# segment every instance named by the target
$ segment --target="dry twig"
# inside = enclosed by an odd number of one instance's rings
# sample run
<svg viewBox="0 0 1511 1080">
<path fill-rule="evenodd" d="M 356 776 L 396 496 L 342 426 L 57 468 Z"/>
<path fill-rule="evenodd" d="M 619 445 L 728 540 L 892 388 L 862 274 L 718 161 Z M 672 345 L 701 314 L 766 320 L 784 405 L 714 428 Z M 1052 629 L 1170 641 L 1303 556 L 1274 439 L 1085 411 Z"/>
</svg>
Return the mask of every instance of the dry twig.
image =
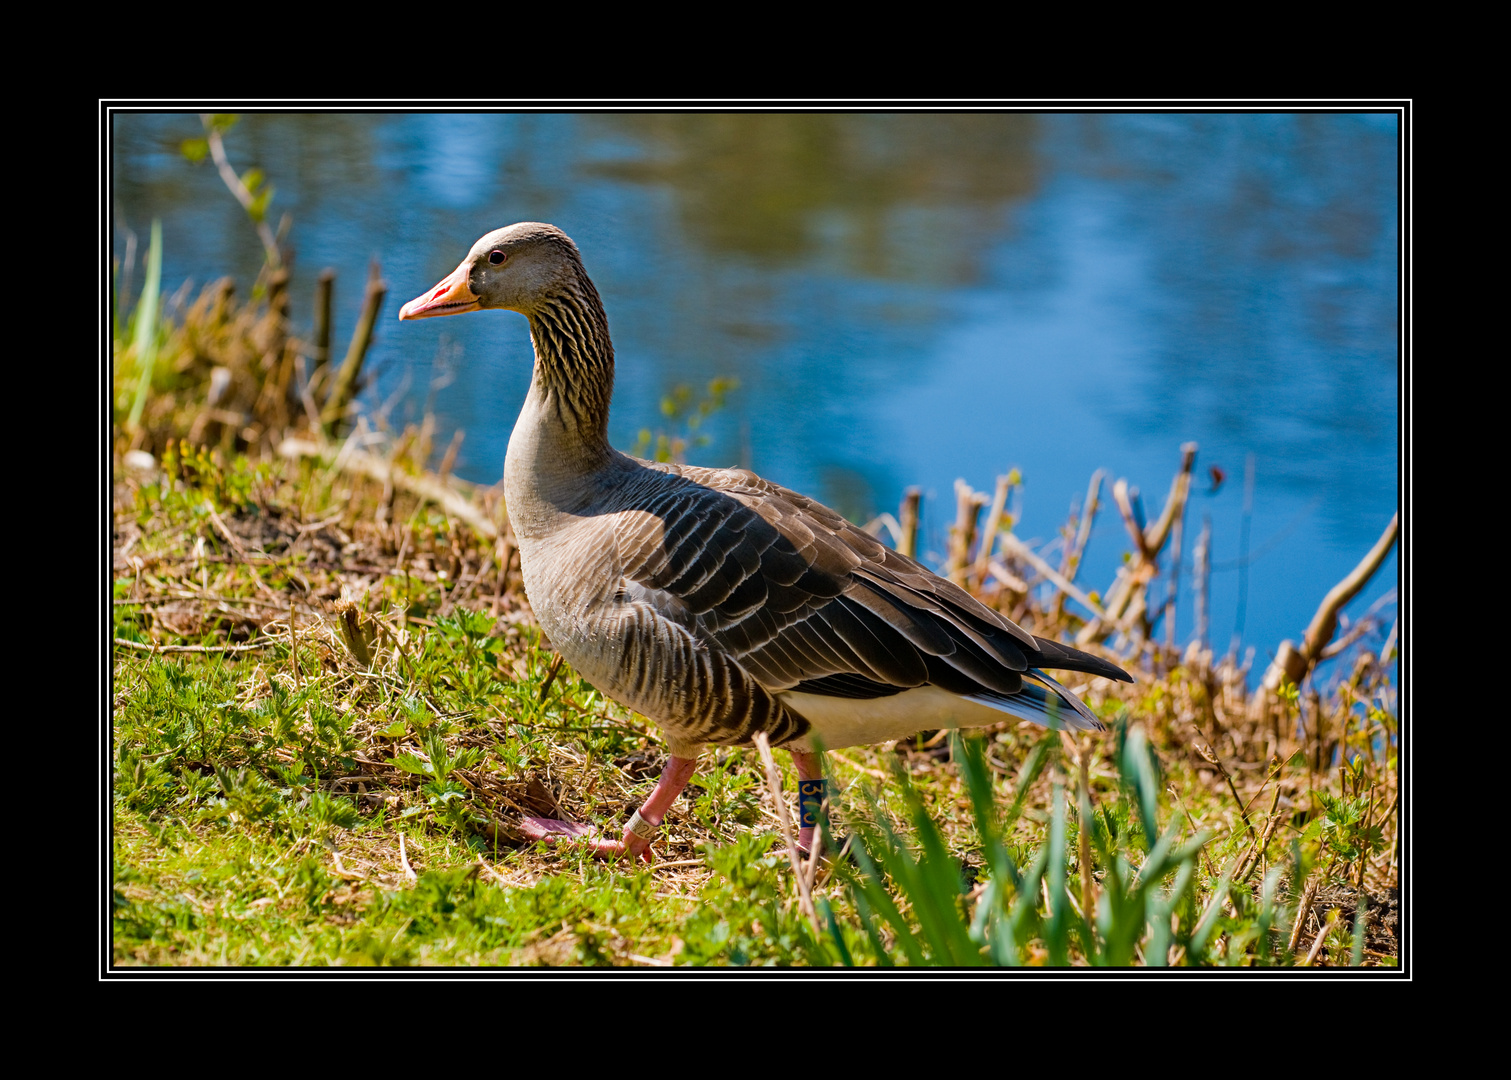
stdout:
<svg viewBox="0 0 1511 1080">
<path fill-rule="evenodd" d="M 153 643 L 142 643 L 120 638 L 113 638 L 114 645 L 141 651 L 160 653 L 214 653 L 250 651 L 263 648 L 274 643 L 271 639 L 236 645 L 229 644 L 221 645 L 161 645 Z"/>
<path fill-rule="evenodd" d="M 821 935 L 821 931 L 791 824 L 786 802 L 782 795 L 780 777 L 767 737 L 764 732 L 757 732 L 753 738 L 764 764 L 768 789 L 775 804 L 782 834 L 798 885 L 800 906 L 803 913 L 810 921 L 816 935 Z"/>
<path fill-rule="evenodd" d="M 1394 545 L 1399 533 L 1399 515 L 1395 514 L 1371 550 L 1351 572 L 1328 592 L 1307 628 L 1299 647 L 1289 639 L 1282 641 L 1275 658 L 1266 672 L 1259 690 L 1249 702 L 1250 719 L 1262 719 L 1273 706 L 1281 686 L 1287 681 L 1298 686 L 1321 657 L 1335 633 L 1340 609 L 1359 592 L 1379 568 Z"/>
</svg>

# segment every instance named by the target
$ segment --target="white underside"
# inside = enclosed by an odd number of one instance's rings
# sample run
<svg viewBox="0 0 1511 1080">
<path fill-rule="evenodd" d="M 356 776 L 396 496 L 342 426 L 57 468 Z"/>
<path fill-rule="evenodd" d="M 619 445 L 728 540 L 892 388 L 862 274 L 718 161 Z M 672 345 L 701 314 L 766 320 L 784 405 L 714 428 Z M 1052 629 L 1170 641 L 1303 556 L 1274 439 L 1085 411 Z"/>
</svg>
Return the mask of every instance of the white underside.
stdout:
<svg viewBox="0 0 1511 1080">
<path fill-rule="evenodd" d="M 870 699 L 841 698 L 791 691 L 779 695 L 784 703 L 808 719 L 813 727 L 806 737 L 783 745 L 793 749 L 816 749 L 815 743 L 828 750 L 905 738 L 926 729 L 988 726 L 1015 716 L 1043 725 L 1047 724 L 1043 713 L 1005 703 L 998 705 L 965 698 L 929 684 L 886 697 Z M 1070 706 L 1065 706 L 1067 720 L 1075 715 Z M 1065 726 L 1081 726 L 1073 721 Z"/>
</svg>

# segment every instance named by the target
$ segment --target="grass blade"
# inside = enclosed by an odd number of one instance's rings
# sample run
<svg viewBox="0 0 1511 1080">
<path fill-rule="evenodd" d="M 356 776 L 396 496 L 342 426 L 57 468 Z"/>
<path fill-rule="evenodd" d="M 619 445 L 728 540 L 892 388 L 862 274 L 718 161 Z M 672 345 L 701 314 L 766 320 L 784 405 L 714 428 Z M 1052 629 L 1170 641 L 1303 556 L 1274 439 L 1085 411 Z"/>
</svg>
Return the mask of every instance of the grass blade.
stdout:
<svg viewBox="0 0 1511 1080">
<path fill-rule="evenodd" d="M 162 242 L 160 220 L 154 219 L 151 230 L 151 236 L 143 292 L 139 301 L 135 322 L 133 345 L 139 372 L 138 382 L 127 426 L 133 432 L 139 429 L 140 421 L 150 389 L 157 354 L 157 319 L 161 277 Z"/>
<path fill-rule="evenodd" d="M 1363 952 L 1367 923 L 1368 897 L 1361 888 L 1356 895 L 1356 913 L 1350 965 L 1358 968 L 1362 964 Z"/>
</svg>

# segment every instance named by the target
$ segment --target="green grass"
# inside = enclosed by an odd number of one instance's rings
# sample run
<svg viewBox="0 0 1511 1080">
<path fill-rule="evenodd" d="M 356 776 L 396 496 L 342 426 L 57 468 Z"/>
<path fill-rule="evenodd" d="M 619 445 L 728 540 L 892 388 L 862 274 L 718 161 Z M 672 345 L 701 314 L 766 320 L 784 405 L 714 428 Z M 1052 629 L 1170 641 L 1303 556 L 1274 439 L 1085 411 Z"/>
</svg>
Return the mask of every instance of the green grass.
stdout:
<svg viewBox="0 0 1511 1080">
<path fill-rule="evenodd" d="M 154 476 L 117 473 L 112 620 L 116 646 L 112 711 L 113 964 L 212 965 L 1260 966 L 1313 964 L 1391 966 L 1397 954 L 1389 919 L 1396 781 L 1395 728 L 1382 668 L 1361 667 L 1325 698 L 1290 694 L 1273 724 L 1253 723 L 1210 668 L 1178 663 L 1129 687 L 1092 686 L 1088 696 L 1116 734 L 1076 741 L 1013 723 L 965 739 L 846 750 L 826 758 L 836 784 L 829 851 L 849 837 L 847 853 L 819 870 L 814 921 L 804 916 L 756 751 L 711 751 L 668 817 L 655 868 L 605 864 L 571 850 L 521 842 L 520 814 L 560 814 L 616 831 L 655 784 L 663 754 L 653 725 L 610 702 L 555 658 L 528 616 L 512 555 L 425 503 L 313 462 L 257 462 L 174 444 Z M 1317 886 L 1292 948 L 1292 929 L 1307 881 Z M 786 754 L 779 754 L 788 798 L 796 787 Z"/>
</svg>

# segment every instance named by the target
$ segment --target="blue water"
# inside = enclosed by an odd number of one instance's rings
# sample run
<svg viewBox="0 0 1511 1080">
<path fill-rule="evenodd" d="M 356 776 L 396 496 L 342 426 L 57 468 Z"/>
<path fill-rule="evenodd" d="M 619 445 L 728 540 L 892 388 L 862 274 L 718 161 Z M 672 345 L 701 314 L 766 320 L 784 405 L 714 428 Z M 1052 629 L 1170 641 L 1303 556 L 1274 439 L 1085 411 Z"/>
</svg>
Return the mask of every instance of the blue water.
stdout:
<svg viewBox="0 0 1511 1080">
<path fill-rule="evenodd" d="M 377 258 L 390 287 L 363 404 L 398 425 L 434 409 L 442 448 L 456 427 L 467 431 L 457 472 L 482 484 L 496 481 L 530 371 L 525 320 L 503 311 L 399 325 L 396 310 L 453 268 L 479 234 L 516 220 L 551 220 L 575 238 L 607 305 L 619 363 L 611 438 L 631 450 L 641 429 L 673 429 L 658 406 L 671 389 L 730 375 L 741 382 L 688 455 L 698 464 L 743 464 L 861 519 L 896 507 L 905 486 L 925 488 L 924 549 L 941 554 L 957 476 L 984 490 L 1010 466 L 1022 471 L 1019 537 L 1049 541 L 1099 467 L 1139 488 L 1149 517 L 1158 514 L 1185 440 L 1201 444 L 1185 547 L 1187 561 L 1203 516 L 1213 525 L 1212 639 L 1221 652 L 1237 629 L 1262 663 L 1283 637 L 1299 637 L 1321 597 L 1371 547 L 1400 501 L 1397 120 L 1392 114 L 846 116 L 338 114 L 244 116 L 226 139 L 235 166 L 260 166 L 276 189 L 271 216 L 292 216 L 294 320 L 307 324 L 315 274 L 337 268 L 337 334 L 350 335 L 369 259 Z M 229 273 L 248 287 L 262 257 L 253 231 L 210 167 L 187 164 L 177 146 L 200 131 L 194 115 L 116 114 L 113 165 L 117 252 L 159 216 L 165 225 L 164 292 Z M 1109 503 L 1094 529 L 1081 583 L 1105 591 L 1129 543 Z M 1348 611 L 1378 608 L 1382 636 L 1394 617 L 1395 556 Z M 1239 553 L 1246 459 L 1255 460 L 1247 600 L 1240 616 Z M 1193 632 L 1188 578 L 1176 627 L 1182 642 Z M 1214 493 L 1206 470 L 1215 464 L 1228 478 Z"/>
</svg>

